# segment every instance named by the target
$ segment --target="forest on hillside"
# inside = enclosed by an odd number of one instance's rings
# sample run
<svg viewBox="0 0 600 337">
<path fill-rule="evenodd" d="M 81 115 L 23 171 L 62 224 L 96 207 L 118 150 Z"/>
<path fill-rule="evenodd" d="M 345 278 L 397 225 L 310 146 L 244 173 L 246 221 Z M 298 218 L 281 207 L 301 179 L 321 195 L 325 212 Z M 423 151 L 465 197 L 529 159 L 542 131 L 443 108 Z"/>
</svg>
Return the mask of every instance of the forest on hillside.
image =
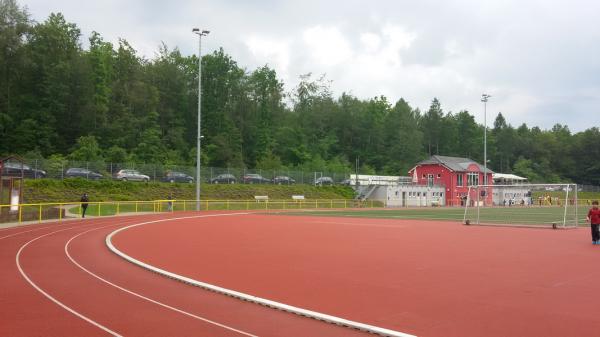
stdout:
<svg viewBox="0 0 600 337">
<path fill-rule="evenodd" d="M 100 33 L 92 33 L 84 49 L 80 28 L 59 13 L 50 14 L 43 22 L 34 22 L 26 9 L 14 0 L 0 0 L 0 155 L 18 154 L 28 158 L 45 158 L 122 163 L 129 162 L 195 165 L 198 73 L 198 57 L 182 55 L 179 49 L 161 45 L 152 59 L 144 58 L 123 38 L 115 45 L 104 40 Z M 254 69 L 246 69 L 221 49 L 202 57 L 202 166 L 325 171 L 354 171 L 355 160 L 359 157 L 362 173 L 405 175 L 414 164 L 432 154 L 467 157 L 483 162 L 483 128 L 468 111 L 444 111 L 440 101 L 434 97 L 426 112 L 413 107 L 404 98 L 392 103 L 384 96 L 362 99 L 346 93 L 336 98 L 330 90 L 330 82 L 323 76 L 301 75 L 299 85 L 287 92 L 274 69 L 267 65 Z M 556 124 L 550 131 L 527 125 L 513 126 L 499 113 L 488 130 L 488 165 L 495 171 L 523 175 L 532 181 L 549 182 L 569 181 L 600 185 L 600 130 L 594 123 L 585 131 L 574 133 L 565 125 Z"/>
</svg>

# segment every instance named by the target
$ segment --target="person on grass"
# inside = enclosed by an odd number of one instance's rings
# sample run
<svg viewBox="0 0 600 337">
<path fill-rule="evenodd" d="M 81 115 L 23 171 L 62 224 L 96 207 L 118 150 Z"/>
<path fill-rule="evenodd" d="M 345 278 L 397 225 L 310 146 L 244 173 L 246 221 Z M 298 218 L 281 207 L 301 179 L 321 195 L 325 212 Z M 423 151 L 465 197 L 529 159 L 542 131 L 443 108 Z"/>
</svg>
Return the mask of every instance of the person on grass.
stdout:
<svg viewBox="0 0 600 337">
<path fill-rule="evenodd" d="M 167 200 L 168 211 L 170 212 L 173 211 L 173 198 L 171 194 L 167 197 L 168 202 Z"/>
<path fill-rule="evenodd" d="M 587 221 L 589 221 L 591 226 L 592 243 L 596 245 L 600 245 L 600 210 L 598 207 L 599 202 L 595 199 L 592 203 L 592 207 L 589 211 L 587 217 Z"/>
<path fill-rule="evenodd" d="M 85 214 L 87 209 L 89 200 L 88 195 L 87 193 L 84 193 L 80 200 L 81 204 L 82 214 L 82 218 L 85 218 Z"/>
</svg>

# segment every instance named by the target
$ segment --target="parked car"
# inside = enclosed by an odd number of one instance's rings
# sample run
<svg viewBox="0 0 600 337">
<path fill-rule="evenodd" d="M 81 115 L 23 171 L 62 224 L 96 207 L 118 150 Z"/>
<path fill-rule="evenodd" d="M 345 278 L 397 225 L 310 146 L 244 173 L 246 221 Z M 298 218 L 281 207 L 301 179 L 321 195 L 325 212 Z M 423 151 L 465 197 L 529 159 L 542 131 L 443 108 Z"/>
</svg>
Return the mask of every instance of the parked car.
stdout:
<svg viewBox="0 0 600 337">
<path fill-rule="evenodd" d="M 243 176 L 242 181 L 243 183 L 250 184 L 266 184 L 271 183 L 271 180 L 265 178 L 258 174 L 247 174 Z"/>
<path fill-rule="evenodd" d="M 235 184 L 237 181 L 236 177 L 232 174 L 221 174 L 211 179 L 210 178 L 210 183 L 213 184 L 220 184 L 224 183 L 225 184 Z"/>
<path fill-rule="evenodd" d="M 277 176 L 272 180 L 273 184 L 277 184 L 280 185 L 284 184 L 286 185 L 295 184 L 296 182 L 294 179 L 287 176 Z"/>
<path fill-rule="evenodd" d="M 315 185 L 322 186 L 328 185 L 332 185 L 334 184 L 334 180 L 330 177 L 328 177 L 324 176 L 319 178 L 315 181 Z"/>
<path fill-rule="evenodd" d="M 172 171 L 169 171 L 161 181 L 173 183 L 178 182 L 188 183 L 192 183 L 194 182 L 194 178 L 184 173 Z"/>
<path fill-rule="evenodd" d="M 65 173 L 65 177 L 69 178 L 76 177 L 80 177 L 88 179 L 95 180 L 102 179 L 103 175 L 99 173 L 91 171 L 91 170 L 83 168 L 69 168 Z"/>
<path fill-rule="evenodd" d="M 346 179 L 342 181 L 341 180 L 340 184 L 346 186 L 354 186 L 356 184 L 355 181 L 356 180 L 350 179 Z"/>
<path fill-rule="evenodd" d="M 46 171 L 31 168 L 30 166 L 23 164 L 12 162 L 4 162 L 2 168 L 2 175 L 7 176 L 20 177 L 22 171 L 25 178 L 34 178 L 34 179 L 46 177 Z"/>
<path fill-rule="evenodd" d="M 150 177 L 146 175 L 141 174 L 139 171 L 135 170 L 124 169 L 117 172 L 115 176 L 115 179 L 123 181 L 139 181 L 148 182 L 150 179 Z"/>
</svg>

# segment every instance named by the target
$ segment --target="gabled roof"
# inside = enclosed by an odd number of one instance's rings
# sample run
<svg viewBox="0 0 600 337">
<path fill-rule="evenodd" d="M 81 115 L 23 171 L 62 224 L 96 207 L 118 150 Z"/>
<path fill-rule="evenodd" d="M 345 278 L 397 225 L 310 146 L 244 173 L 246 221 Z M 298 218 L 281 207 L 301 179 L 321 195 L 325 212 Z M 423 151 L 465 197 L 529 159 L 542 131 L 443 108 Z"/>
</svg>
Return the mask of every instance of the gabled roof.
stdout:
<svg viewBox="0 0 600 337">
<path fill-rule="evenodd" d="M 434 155 L 428 159 L 424 160 L 417 164 L 417 166 L 422 165 L 433 165 L 440 164 L 445 166 L 449 169 L 455 172 L 464 172 L 468 171 L 468 167 L 473 164 L 477 165 L 480 171 L 484 173 L 484 167 L 478 163 L 468 158 L 452 157 L 446 156 Z M 494 173 L 494 172 L 487 168 L 487 173 Z"/>
</svg>

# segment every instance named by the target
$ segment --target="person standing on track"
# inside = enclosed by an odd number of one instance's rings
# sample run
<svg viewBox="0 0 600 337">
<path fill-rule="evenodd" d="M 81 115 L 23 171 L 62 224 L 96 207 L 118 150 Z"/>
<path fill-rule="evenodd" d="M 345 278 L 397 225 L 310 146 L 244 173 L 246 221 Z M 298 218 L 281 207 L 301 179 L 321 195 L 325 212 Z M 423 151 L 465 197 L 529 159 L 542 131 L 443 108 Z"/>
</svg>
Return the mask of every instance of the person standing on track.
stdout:
<svg viewBox="0 0 600 337">
<path fill-rule="evenodd" d="M 587 221 L 589 221 L 591 226 L 592 244 L 600 245 L 600 210 L 598 207 L 599 202 L 595 199 L 592 203 L 592 207 L 589 211 L 587 217 Z"/>
<path fill-rule="evenodd" d="M 85 214 L 87 209 L 89 200 L 88 195 L 87 193 L 84 193 L 80 200 L 81 204 L 82 214 L 82 218 L 85 218 Z"/>
</svg>

